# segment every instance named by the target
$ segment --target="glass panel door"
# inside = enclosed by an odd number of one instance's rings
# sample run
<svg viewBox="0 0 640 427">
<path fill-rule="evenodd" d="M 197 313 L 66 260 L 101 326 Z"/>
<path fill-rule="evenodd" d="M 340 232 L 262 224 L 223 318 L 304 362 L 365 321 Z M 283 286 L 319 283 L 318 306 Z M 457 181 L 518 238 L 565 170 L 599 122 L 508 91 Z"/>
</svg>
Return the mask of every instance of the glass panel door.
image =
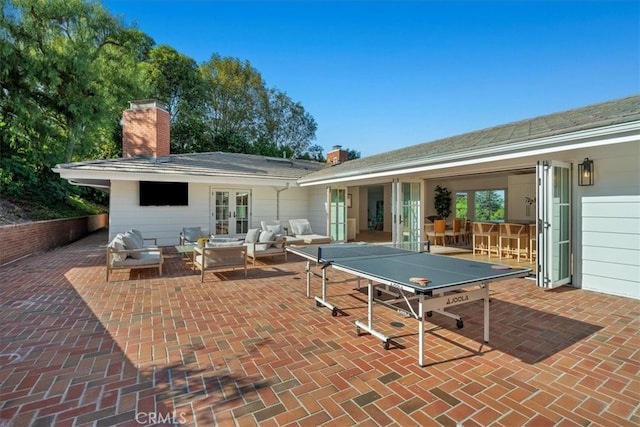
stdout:
<svg viewBox="0 0 640 427">
<path fill-rule="evenodd" d="M 346 189 L 331 188 L 330 191 L 329 230 L 329 234 L 333 242 L 334 241 L 346 241 L 347 237 L 346 232 L 347 228 L 346 219 L 347 215 L 346 198 Z"/>
<path fill-rule="evenodd" d="M 213 225 L 211 228 L 212 232 L 215 236 L 222 235 L 229 235 L 230 201 L 229 191 L 214 191 L 213 196 L 214 206 L 212 216 Z"/>
<path fill-rule="evenodd" d="M 401 182 L 395 179 L 392 184 L 392 215 L 393 219 L 392 238 L 394 244 L 400 247 L 412 250 L 420 250 L 422 221 L 421 220 L 421 183 L 417 182 Z"/>
<path fill-rule="evenodd" d="M 541 287 L 552 288 L 566 284 L 571 283 L 571 164 L 555 161 L 547 161 L 538 163 L 537 167 L 538 189 L 537 200 L 541 201 L 537 205 L 537 256 L 538 262 L 537 285 Z"/>
<path fill-rule="evenodd" d="M 402 194 L 402 214 L 401 218 L 402 236 L 403 248 L 414 250 L 419 250 L 422 235 L 421 230 L 420 211 L 421 205 L 420 201 L 421 185 L 419 182 L 401 182 Z"/>
<path fill-rule="evenodd" d="M 250 191 L 246 190 L 212 190 L 211 195 L 211 226 L 212 234 L 216 236 L 233 236 L 246 233 L 249 229 L 250 207 Z"/>
<path fill-rule="evenodd" d="M 240 191 L 235 193 L 235 234 L 246 234 L 249 228 L 249 191 Z"/>
</svg>

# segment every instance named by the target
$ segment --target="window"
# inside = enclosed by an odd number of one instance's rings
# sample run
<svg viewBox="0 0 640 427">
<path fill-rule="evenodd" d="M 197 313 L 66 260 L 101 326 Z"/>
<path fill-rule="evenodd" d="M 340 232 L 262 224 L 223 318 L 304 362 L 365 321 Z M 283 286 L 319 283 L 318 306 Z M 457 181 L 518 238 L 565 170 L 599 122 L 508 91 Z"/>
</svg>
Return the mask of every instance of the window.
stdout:
<svg viewBox="0 0 640 427">
<path fill-rule="evenodd" d="M 457 192 L 455 196 L 456 209 L 455 214 L 455 218 L 468 218 L 468 199 L 467 192 Z"/>
<path fill-rule="evenodd" d="M 475 220 L 480 221 L 505 221 L 505 190 L 483 190 L 481 191 L 476 191 L 474 195 L 475 205 L 474 203 Z"/>
<path fill-rule="evenodd" d="M 506 190 L 500 189 L 497 190 L 461 191 L 455 193 L 455 218 L 465 218 L 477 221 L 505 221 L 505 198 Z"/>
<path fill-rule="evenodd" d="M 161 182 L 139 181 L 139 202 L 140 206 L 188 206 L 188 183 L 174 182 Z"/>
</svg>

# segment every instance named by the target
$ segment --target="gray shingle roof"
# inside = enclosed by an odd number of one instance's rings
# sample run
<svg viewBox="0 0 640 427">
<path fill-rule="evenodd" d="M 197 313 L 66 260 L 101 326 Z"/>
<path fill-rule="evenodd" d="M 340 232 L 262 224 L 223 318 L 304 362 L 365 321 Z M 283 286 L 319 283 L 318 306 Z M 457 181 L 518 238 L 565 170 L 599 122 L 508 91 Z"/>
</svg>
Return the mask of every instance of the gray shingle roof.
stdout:
<svg viewBox="0 0 640 427">
<path fill-rule="evenodd" d="M 631 122 L 640 120 L 640 94 L 625 98 L 502 125 L 433 141 L 350 161 L 314 172 L 303 178 L 300 182 L 310 182 L 338 177 L 347 177 L 378 170 L 387 170 L 400 169 L 409 162 L 414 166 L 422 162 L 426 164 L 435 157 L 467 153 L 489 148 L 504 147 L 520 142 Z"/>
<path fill-rule="evenodd" d="M 217 176 L 250 178 L 255 177 L 265 177 L 287 179 L 297 179 L 319 169 L 328 166 L 324 163 L 293 159 L 287 159 L 236 153 L 210 152 L 211 153 L 176 154 L 161 158 L 136 157 L 90 161 L 64 164 L 59 165 L 55 168 L 64 170 L 105 172 L 114 173 L 132 173 L 201 176 Z"/>
</svg>

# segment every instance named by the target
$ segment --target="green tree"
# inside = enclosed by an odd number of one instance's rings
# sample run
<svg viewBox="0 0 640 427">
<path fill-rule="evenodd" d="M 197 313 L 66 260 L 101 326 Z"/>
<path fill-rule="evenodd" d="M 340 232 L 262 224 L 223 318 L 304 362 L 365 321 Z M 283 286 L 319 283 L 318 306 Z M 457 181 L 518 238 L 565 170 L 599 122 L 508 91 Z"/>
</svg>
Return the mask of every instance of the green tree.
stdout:
<svg viewBox="0 0 640 427">
<path fill-rule="evenodd" d="M 351 149 L 347 149 L 348 153 L 348 157 L 347 158 L 348 160 L 352 160 L 361 158 L 361 153 L 358 151 Z"/>
<path fill-rule="evenodd" d="M 150 97 L 167 103 L 171 120 L 171 153 L 183 153 L 203 151 L 207 146 L 207 127 L 205 122 L 206 108 L 206 88 L 198 66 L 194 60 L 178 52 L 172 47 L 165 45 L 154 47 L 150 52 L 148 61 L 143 66 L 149 88 Z"/>
<path fill-rule="evenodd" d="M 153 43 L 151 39 L 139 31 L 126 28 L 97 3 L 74 0 L 0 0 L 0 164 L 2 168 L 0 184 L 5 184 L 29 170 L 32 180 L 52 183 L 50 168 L 57 163 L 97 157 L 114 152 L 113 137 L 123 103 L 122 97 L 130 98 L 140 93 L 141 85 L 136 71 L 140 60 Z M 53 195 L 62 195 L 58 184 Z M 24 160 L 22 166 L 16 162 L 16 156 Z"/>
<path fill-rule="evenodd" d="M 503 192 L 492 190 L 488 190 L 484 191 L 477 191 L 475 194 L 475 219 L 480 221 L 493 220 L 504 220 L 504 199 Z"/>
<path fill-rule="evenodd" d="M 207 92 L 207 109 L 206 120 L 208 133 L 211 140 L 217 135 L 218 139 L 232 136 L 236 141 L 241 140 L 248 142 L 255 141 L 258 137 L 256 126 L 259 105 L 267 95 L 263 80 L 259 72 L 247 61 L 243 62 L 236 58 L 224 57 L 214 54 L 211 59 L 200 66 Z"/>
<path fill-rule="evenodd" d="M 266 155 L 283 155 L 300 158 L 317 154 L 309 152 L 311 148 L 310 143 L 315 137 L 317 125 L 314 119 L 304 108 L 301 103 L 292 101 L 286 94 L 275 89 L 268 89 L 259 72 L 247 61 L 241 61 L 236 58 L 224 57 L 214 54 L 209 61 L 200 66 L 207 93 L 207 103 L 205 119 L 208 137 L 212 144 L 202 148 L 206 151 L 218 150 L 242 152 Z"/>
<path fill-rule="evenodd" d="M 317 125 L 313 118 L 304 108 L 302 104 L 293 102 L 286 94 L 275 89 L 268 89 L 267 97 L 263 99 L 262 109 L 258 113 L 259 127 L 258 131 L 261 138 L 270 141 L 280 148 L 286 147 L 292 152 L 292 156 L 299 158 L 306 154 L 310 147 L 310 141 L 314 139 Z"/>
</svg>

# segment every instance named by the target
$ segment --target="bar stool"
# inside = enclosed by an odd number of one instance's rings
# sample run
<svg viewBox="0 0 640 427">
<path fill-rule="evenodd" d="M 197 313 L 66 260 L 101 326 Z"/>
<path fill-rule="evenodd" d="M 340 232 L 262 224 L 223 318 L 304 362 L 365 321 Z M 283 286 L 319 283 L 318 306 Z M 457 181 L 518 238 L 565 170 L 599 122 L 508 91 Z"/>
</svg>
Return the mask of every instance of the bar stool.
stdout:
<svg viewBox="0 0 640 427">
<path fill-rule="evenodd" d="M 529 260 L 532 264 L 535 257 L 537 259 L 537 224 L 529 224 Z"/>
<path fill-rule="evenodd" d="M 454 245 L 457 245 L 463 238 L 464 240 L 464 235 L 462 227 L 462 219 L 458 218 L 453 220 L 452 228 L 445 231 L 445 236 L 452 239 Z"/>
<path fill-rule="evenodd" d="M 518 262 L 520 261 L 520 257 L 524 255 L 526 260 L 529 251 L 523 252 L 523 248 L 521 244 L 522 238 L 526 243 L 529 237 L 529 236 L 526 230 L 526 225 L 522 224 L 502 223 L 500 226 L 499 249 L 499 256 L 501 259 L 504 253 L 515 256 Z M 505 240 L 507 243 L 506 247 L 504 244 Z M 515 244 L 513 247 L 512 245 L 515 240 Z"/>
<path fill-rule="evenodd" d="M 473 256 L 476 256 L 476 251 L 480 251 L 480 255 L 483 251 L 487 251 L 488 257 L 491 258 L 492 242 L 496 245 L 492 247 L 498 248 L 498 238 L 499 234 L 495 223 L 473 222 Z"/>
</svg>

